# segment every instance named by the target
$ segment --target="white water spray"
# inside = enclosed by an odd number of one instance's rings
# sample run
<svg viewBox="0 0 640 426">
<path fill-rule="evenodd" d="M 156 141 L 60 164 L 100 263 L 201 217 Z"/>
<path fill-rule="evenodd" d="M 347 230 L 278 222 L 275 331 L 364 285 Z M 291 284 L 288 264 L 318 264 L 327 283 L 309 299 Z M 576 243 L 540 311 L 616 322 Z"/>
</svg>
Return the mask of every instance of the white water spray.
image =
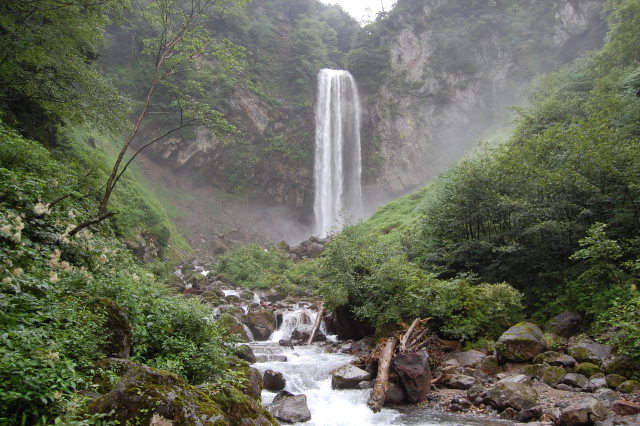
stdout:
<svg viewBox="0 0 640 426">
<path fill-rule="evenodd" d="M 361 114 L 361 107 L 356 83 L 353 77 L 348 71 L 323 69 L 318 73 L 318 89 L 315 116 L 316 133 L 315 140 L 315 166 L 314 170 L 315 190 L 314 210 L 317 235 L 325 237 L 332 227 L 342 226 L 340 216 L 343 212 L 355 218 L 361 217 L 362 211 L 360 122 Z"/>
</svg>

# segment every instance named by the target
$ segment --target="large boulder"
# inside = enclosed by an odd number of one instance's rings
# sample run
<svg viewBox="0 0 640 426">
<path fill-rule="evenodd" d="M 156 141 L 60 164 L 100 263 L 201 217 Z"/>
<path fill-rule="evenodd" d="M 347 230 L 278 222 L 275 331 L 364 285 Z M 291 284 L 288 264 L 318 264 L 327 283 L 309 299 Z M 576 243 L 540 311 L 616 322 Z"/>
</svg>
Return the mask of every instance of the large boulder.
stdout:
<svg viewBox="0 0 640 426">
<path fill-rule="evenodd" d="M 589 379 L 585 376 L 581 374 L 573 373 L 568 373 L 564 375 L 560 381 L 560 383 L 576 388 L 583 389 L 587 389 L 589 385 Z"/>
<path fill-rule="evenodd" d="M 112 300 L 107 298 L 101 298 L 93 304 L 96 311 L 104 317 L 103 330 L 101 334 L 104 339 L 101 349 L 105 356 L 123 359 L 129 358 L 133 342 L 133 331 L 127 315 L 123 308 Z"/>
<path fill-rule="evenodd" d="M 357 367 L 351 364 L 346 365 L 336 369 L 331 372 L 332 380 L 332 389 L 355 389 L 361 381 L 368 381 L 372 379 L 372 375 L 368 372 Z"/>
<path fill-rule="evenodd" d="M 313 324 L 299 324 L 293 331 L 290 337 L 291 340 L 296 341 L 307 342 L 313 330 Z M 322 331 L 318 329 L 314 338 L 313 342 L 326 341 L 326 337 Z"/>
<path fill-rule="evenodd" d="M 595 398 L 591 397 L 586 397 L 572 404 L 563 410 L 562 411 L 560 417 L 560 424 L 567 426 L 590 425 L 597 421 L 601 421 L 607 418 L 607 411 L 603 404 Z"/>
<path fill-rule="evenodd" d="M 537 355 L 541 353 L 547 348 L 543 336 L 543 334 L 539 327 L 533 323 L 523 322 L 512 327 L 502 334 L 498 340 L 496 347 L 497 352 L 504 358 L 511 361 L 527 361 L 532 359 Z"/>
<path fill-rule="evenodd" d="M 228 392 L 233 392 L 233 399 L 221 392 L 211 393 L 188 384 L 185 380 L 172 373 L 137 364 L 128 370 L 110 392 L 97 398 L 89 404 L 88 411 L 92 414 L 105 414 L 109 418 L 122 424 L 164 424 L 178 424 L 182 425 L 199 424 L 233 425 L 237 424 L 276 425 L 270 414 L 264 410 L 258 402 L 237 390 L 227 389 Z M 233 400 L 233 406 L 228 405 L 230 400 Z"/>
<path fill-rule="evenodd" d="M 555 386 L 560 383 L 560 382 L 566 373 L 566 371 L 563 367 L 557 366 L 550 366 L 545 369 L 541 379 L 543 381 L 551 386 Z"/>
<path fill-rule="evenodd" d="M 553 366 L 572 367 L 576 364 L 576 360 L 572 357 L 568 355 L 559 352 L 553 351 L 548 351 L 543 353 L 536 356 L 533 360 L 534 363 L 539 364 L 545 363 Z"/>
<path fill-rule="evenodd" d="M 225 312 L 218 320 L 221 325 L 226 329 L 229 334 L 234 334 L 238 336 L 241 342 L 249 342 L 250 340 L 248 335 L 241 321 L 237 318 Z"/>
<path fill-rule="evenodd" d="M 588 339 L 581 339 L 576 341 L 571 342 L 569 348 L 569 354 L 580 362 L 589 362 L 595 364 L 600 365 L 611 356 L 612 350 L 612 346 L 594 342 Z"/>
<path fill-rule="evenodd" d="M 640 391 L 640 382 L 635 380 L 626 380 L 617 386 L 616 390 L 623 393 L 635 393 Z"/>
<path fill-rule="evenodd" d="M 615 374 L 625 376 L 632 376 L 634 373 L 639 374 L 640 372 L 640 359 L 636 358 L 632 358 L 624 356 L 613 356 L 606 360 L 603 365 L 605 369 L 607 374 Z"/>
<path fill-rule="evenodd" d="M 261 341 L 268 340 L 270 336 L 276 328 L 276 320 L 273 311 L 264 308 L 260 308 L 250 312 L 243 317 L 243 321 L 248 327 L 257 341 Z"/>
<path fill-rule="evenodd" d="M 271 391 L 280 391 L 284 389 L 286 385 L 286 381 L 281 373 L 270 369 L 267 369 L 264 373 L 263 380 L 264 388 Z"/>
<path fill-rule="evenodd" d="M 528 385 L 522 383 L 504 382 L 497 384 L 487 392 L 487 398 L 492 405 L 500 409 L 512 408 L 517 411 L 526 410 L 536 406 L 538 395 L 534 388 Z"/>
<path fill-rule="evenodd" d="M 485 353 L 475 350 L 469 350 L 462 352 L 456 352 L 452 354 L 450 359 L 455 360 L 460 367 L 474 367 L 480 364 L 487 356 Z"/>
<path fill-rule="evenodd" d="M 393 367 L 400 379 L 406 391 L 407 397 L 410 402 L 415 403 L 425 401 L 431 386 L 432 375 L 429 365 L 429 357 L 426 350 L 422 350 L 417 352 L 397 355 L 393 362 Z"/>
<path fill-rule="evenodd" d="M 398 384 L 393 382 L 389 382 L 386 390 L 385 397 L 385 403 L 395 404 L 399 404 L 405 401 L 406 395 L 404 390 L 402 386 Z"/>
<path fill-rule="evenodd" d="M 272 403 L 268 408 L 268 411 L 278 420 L 283 423 L 290 424 L 309 421 L 311 418 L 311 414 L 307 404 L 307 400 L 305 394 L 294 395 L 286 391 L 282 391 L 277 394 Z"/>
<path fill-rule="evenodd" d="M 550 320 L 545 324 L 544 329 L 547 332 L 552 333 L 567 338 L 575 335 L 579 331 L 583 321 L 583 317 L 579 314 L 575 312 L 563 312 Z"/>
<path fill-rule="evenodd" d="M 259 370 L 250 366 L 247 373 L 247 382 L 244 389 L 247 394 L 254 398 L 257 398 L 261 396 L 261 392 L 263 388 L 263 382 L 262 375 Z"/>
<path fill-rule="evenodd" d="M 635 415 L 640 413 L 640 404 L 628 401 L 622 400 L 615 400 L 611 406 L 611 410 L 615 413 L 621 416 L 628 416 Z"/>
</svg>

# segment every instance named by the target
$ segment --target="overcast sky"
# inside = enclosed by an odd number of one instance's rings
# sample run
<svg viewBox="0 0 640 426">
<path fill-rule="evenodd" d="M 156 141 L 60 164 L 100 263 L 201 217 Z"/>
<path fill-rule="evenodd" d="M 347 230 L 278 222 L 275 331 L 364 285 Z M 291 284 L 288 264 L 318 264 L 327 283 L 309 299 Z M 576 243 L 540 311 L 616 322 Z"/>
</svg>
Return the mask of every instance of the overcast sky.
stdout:
<svg viewBox="0 0 640 426">
<path fill-rule="evenodd" d="M 387 12 L 391 7 L 395 0 L 320 0 L 326 4 L 339 4 L 344 10 L 352 15 L 357 21 L 370 20 L 375 19 L 377 12 L 381 11 L 383 5 Z M 371 10 L 369 15 L 367 8 Z"/>
</svg>

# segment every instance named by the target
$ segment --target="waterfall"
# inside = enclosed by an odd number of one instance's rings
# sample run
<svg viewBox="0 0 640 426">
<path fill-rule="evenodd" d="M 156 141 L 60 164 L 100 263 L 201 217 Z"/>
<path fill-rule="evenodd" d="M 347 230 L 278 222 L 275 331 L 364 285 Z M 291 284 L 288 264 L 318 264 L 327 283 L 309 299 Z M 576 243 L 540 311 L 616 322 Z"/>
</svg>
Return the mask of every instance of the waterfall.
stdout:
<svg viewBox="0 0 640 426">
<path fill-rule="evenodd" d="M 326 236 L 332 227 L 342 225 L 340 216 L 341 212 L 358 219 L 362 215 L 360 122 L 361 108 L 356 82 L 349 72 L 340 70 L 321 69 L 318 75 L 318 89 L 315 116 L 316 133 L 315 138 L 315 165 L 314 170 L 315 190 L 314 211 L 315 215 L 316 233 L 322 237 Z"/>
</svg>

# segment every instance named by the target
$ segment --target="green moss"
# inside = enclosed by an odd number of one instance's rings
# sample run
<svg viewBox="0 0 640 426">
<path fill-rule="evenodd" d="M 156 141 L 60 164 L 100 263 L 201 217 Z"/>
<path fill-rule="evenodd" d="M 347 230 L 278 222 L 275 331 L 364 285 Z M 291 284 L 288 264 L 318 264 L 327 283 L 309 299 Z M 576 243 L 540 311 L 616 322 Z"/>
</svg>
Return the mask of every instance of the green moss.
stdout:
<svg viewBox="0 0 640 426">
<path fill-rule="evenodd" d="M 582 374 L 588 377 L 590 377 L 595 374 L 600 373 L 600 367 L 592 363 L 587 362 L 583 362 L 576 365 L 577 366 L 573 369 L 575 373 Z"/>
<path fill-rule="evenodd" d="M 636 380 L 626 380 L 617 386 L 616 390 L 623 393 L 634 393 L 640 390 L 640 382 Z"/>
<path fill-rule="evenodd" d="M 621 384 L 627 380 L 627 378 L 623 376 L 616 374 L 608 374 L 605 378 L 607 382 L 607 384 L 610 388 L 615 389 Z"/>
<path fill-rule="evenodd" d="M 542 376 L 542 380 L 549 385 L 553 386 L 559 383 L 562 378 L 566 374 L 566 370 L 562 367 L 558 366 L 548 366 L 544 371 Z"/>
<path fill-rule="evenodd" d="M 542 378 L 546 369 L 548 368 L 548 365 L 540 364 L 533 364 L 525 367 L 524 372 L 527 376 L 531 377 Z"/>
</svg>

